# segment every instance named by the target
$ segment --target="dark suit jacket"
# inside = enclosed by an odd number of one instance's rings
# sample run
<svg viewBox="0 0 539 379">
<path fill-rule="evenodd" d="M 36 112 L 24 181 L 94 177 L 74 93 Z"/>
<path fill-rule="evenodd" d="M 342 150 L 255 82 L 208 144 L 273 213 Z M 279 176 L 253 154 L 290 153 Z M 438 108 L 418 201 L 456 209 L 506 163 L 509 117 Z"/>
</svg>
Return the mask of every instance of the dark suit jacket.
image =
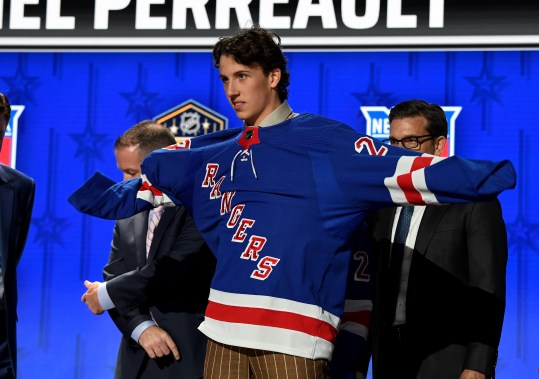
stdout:
<svg viewBox="0 0 539 379">
<path fill-rule="evenodd" d="M 443 206 L 427 206 L 420 225 L 410 268 L 406 302 L 406 320 L 410 342 L 419 366 L 417 378 L 458 378 L 463 369 L 472 369 L 493 376 L 505 310 L 505 278 L 507 259 L 507 238 L 500 203 L 495 201 Z M 381 210 L 374 215 L 370 222 L 373 244 L 373 256 L 379 259 L 378 263 L 372 340 L 374 377 L 392 363 L 383 360 L 384 341 L 381 337 L 388 296 L 391 290 L 388 275 L 390 241 L 395 208 Z"/>
<path fill-rule="evenodd" d="M 17 362 L 16 356 L 17 350 L 16 345 L 17 295 L 16 267 L 21 257 L 28 233 L 34 200 L 35 184 L 33 180 L 22 173 L 0 164 L 0 249 L 2 273 L 2 278 L 4 285 L 4 301 L 6 316 L 6 325 L 1 325 L 0 327 L 7 327 L 8 344 L 12 363 L 13 371 L 16 372 Z"/>
<path fill-rule="evenodd" d="M 206 337 L 196 329 L 202 321 L 207 303 L 210 282 L 215 268 L 215 259 L 197 230 L 191 218 L 183 207 L 166 208 L 155 231 L 147 262 L 146 260 L 145 243 L 148 220 L 148 212 L 144 212 L 123 220 L 117 221 L 115 225 L 111 251 L 108 264 L 104 267 L 104 276 L 107 281 L 107 292 L 116 306 L 109 314 L 123 335 L 118 356 L 115 378 L 202 378 L 206 345 Z M 169 333 L 179 349 L 181 357 L 180 361 L 175 362 L 171 356 L 155 360 L 149 359 L 143 348 L 131 338 L 132 331 L 143 321 L 151 320 L 151 314 L 162 329 Z"/>
</svg>

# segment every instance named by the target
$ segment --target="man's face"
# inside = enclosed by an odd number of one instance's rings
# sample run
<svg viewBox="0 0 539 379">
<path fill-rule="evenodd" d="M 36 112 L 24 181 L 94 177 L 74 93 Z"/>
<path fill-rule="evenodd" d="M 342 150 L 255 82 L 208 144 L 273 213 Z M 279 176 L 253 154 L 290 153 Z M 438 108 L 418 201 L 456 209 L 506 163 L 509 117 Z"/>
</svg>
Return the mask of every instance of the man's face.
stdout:
<svg viewBox="0 0 539 379">
<path fill-rule="evenodd" d="M 428 136 L 429 134 L 427 127 L 427 120 L 422 116 L 417 116 L 393 120 L 390 125 L 390 132 L 389 137 L 392 139 L 401 140 L 408 137 L 415 137 Z M 440 155 L 442 152 L 447 138 L 439 136 L 437 137 L 424 137 L 418 139 L 419 145 L 416 149 L 409 149 L 433 155 Z M 397 145 L 403 148 L 402 142 Z"/>
<path fill-rule="evenodd" d="M 143 157 L 137 146 L 132 146 L 128 147 L 121 147 L 116 149 L 115 152 L 117 166 L 123 173 L 123 180 L 127 180 L 140 177 L 141 175 L 141 164 L 144 157 Z"/>
<path fill-rule="evenodd" d="M 232 56 L 223 55 L 220 59 L 219 64 L 220 77 L 223 83 L 226 96 L 236 113 L 239 119 L 244 120 L 248 126 L 257 126 L 266 117 L 281 104 L 281 102 L 275 89 L 279 82 L 281 73 L 279 69 L 274 70 L 265 76 L 262 68 L 256 65 L 251 67 L 242 65 L 236 62 Z"/>
</svg>

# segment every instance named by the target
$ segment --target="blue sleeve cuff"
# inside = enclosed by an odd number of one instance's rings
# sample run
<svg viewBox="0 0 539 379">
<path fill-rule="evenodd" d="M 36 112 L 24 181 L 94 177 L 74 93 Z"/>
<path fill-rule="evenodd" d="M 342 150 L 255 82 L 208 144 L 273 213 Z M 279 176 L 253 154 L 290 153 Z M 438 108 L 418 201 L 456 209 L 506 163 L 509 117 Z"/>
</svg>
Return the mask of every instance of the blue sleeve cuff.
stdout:
<svg viewBox="0 0 539 379">
<path fill-rule="evenodd" d="M 110 297 L 106 288 L 106 282 L 105 282 L 98 284 L 98 288 L 97 292 L 98 296 L 98 300 L 101 306 L 104 310 L 109 310 L 115 308 L 115 306 Z"/>
<path fill-rule="evenodd" d="M 137 344 L 141 335 L 145 330 L 151 326 L 153 326 L 157 324 L 153 321 L 149 320 L 143 322 L 136 327 L 131 334 L 131 337 Z"/>
</svg>

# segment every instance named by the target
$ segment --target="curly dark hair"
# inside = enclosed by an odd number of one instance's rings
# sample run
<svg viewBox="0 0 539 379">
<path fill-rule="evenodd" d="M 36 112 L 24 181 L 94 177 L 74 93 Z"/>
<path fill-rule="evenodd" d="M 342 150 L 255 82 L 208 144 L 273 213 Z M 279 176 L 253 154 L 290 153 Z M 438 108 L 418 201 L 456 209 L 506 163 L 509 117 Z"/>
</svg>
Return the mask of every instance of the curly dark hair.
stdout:
<svg viewBox="0 0 539 379">
<path fill-rule="evenodd" d="M 427 120 L 427 132 L 433 136 L 447 136 L 448 130 L 447 119 L 443 110 L 438 104 L 429 104 L 428 102 L 421 100 L 407 100 L 409 101 L 404 101 L 396 105 L 391 109 L 388 117 L 390 124 L 394 119 L 398 119 L 421 116 Z"/>
<path fill-rule="evenodd" d="M 227 36 L 221 37 L 214 47 L 213 52 L 213 58 L 214 66 L 218 69 L 221 56 L 232 56 L 236 62 L 245 66 L 251 66 L 256 65 L 261 67 L 266 77 L 274 69 L 278 68 L 281 72 L 281 77 L 277 89 L 280 100 L 283 101 L 288 98 L 288 88 L 290 75 L 286 68 L 287 64 L 287 60 L 282 51 L 281 46 L 281 39 L 276 33 L 265 30 L 258 25 L 253 25 L 251 28 L 242 30 L 232 36 Z"/>
</svg>

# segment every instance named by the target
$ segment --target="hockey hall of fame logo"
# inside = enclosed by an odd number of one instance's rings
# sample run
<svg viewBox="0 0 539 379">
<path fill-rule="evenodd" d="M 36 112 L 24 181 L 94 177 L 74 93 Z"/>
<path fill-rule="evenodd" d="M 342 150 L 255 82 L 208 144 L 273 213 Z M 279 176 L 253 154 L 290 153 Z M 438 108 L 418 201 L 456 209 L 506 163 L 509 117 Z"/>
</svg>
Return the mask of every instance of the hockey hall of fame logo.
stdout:
<svg viewBox="0 0 539 379">
<path fill-rule="evenodd" d="M 389 122 L 388 117 L 390 109 L 384 106 L 361 106 L 360 108 L 362 113 L 366 119 L 366 134 L 374 138 L 381 139 L 387 139 L 389 136 Z M 441 106 L 445 113 L 448 124 L 448 133 L 446 145 L 441 155 L 445 157 L 454 155 L 455 127 L 455 121 L 463 108 L 460 106 Z"/>
<path fill-rule="evenodd" d="M 15 168 L 16 166 L 17 145 L 18 125 L 18 120 L 25 108 L 25 105 L 11 105 L 11 116 L 8 125 L 7 125 L 0 153 L 0 163 Z"/>
<path fill-rule="evenodd" d="M 224 116 L 213 110 L 199 103 L 194 100 L 190 99 L 164 112 L 153 118 L 156 123 L 166 126 L 172 133 L 178 143 L 182 142 L 193 137 L 203 135 L 228 128 L 228 119 Z"/>
</svg>

